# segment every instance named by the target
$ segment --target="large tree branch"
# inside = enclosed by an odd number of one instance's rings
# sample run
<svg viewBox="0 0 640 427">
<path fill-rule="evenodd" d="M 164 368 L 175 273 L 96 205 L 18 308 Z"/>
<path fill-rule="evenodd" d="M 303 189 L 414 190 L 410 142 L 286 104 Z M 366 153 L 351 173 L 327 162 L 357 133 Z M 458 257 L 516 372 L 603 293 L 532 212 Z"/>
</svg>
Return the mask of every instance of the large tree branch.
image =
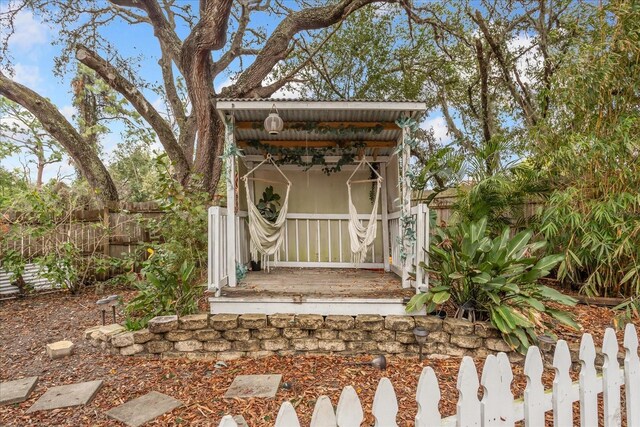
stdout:
<svg viewBox="0 0 640 427">
<path fill-rule="evenodd" d="M 185 109 L 182 101 L 179 96 L 176 88 L 172 66 L 172 62 L 169 56 L 163 53 L 158 62 L 161 68 L 165 90 L 166 95 L 175 119 L 181 131 L 185 123 L 186 117 Z"/>
<path fill-rule="evenodd" d="M 135 86 L 121 75 L 118 70 L 102 58 L 96 53 L 84 46 L 78 45 L 76 48 L 76 56 L 79 61 L 96 72 L 108 85 L 121 94 L 129 101 L 140 115 L 146 120 L 156 133 L 167 154 L 175 167 L 178 180 L 183 182 L 189 173 L 190 165 L 187 159 L 177 141 L 169 124 Z"/>
<path fill-rule="evenodd" d="M 481 119 L 484 141 L 488 143 L 491 139 L 490 114 L 491 114 L 489 104 L 489 89 L 488 85 L 489 73 L 488 69 L 489 63 L 489 55 L 485 55 L 483 45 L 481 39 L 476 37 L 476 55 L 480 77 L 480 87 L 481 109 Z"/>
<path fill-rule="evenodd" d="M 64 117 L 51 102 L 30 89 L 10 79 L 0 72 L 0 94 L 21 105 L 32 113 L 40 122 L 45 130 L 62 145 L 74 161 L 82 175 L 96 192 L 98 197 L 105 202 L 118 201 L 118 195 L 117 190 L 106 168 L 96 152 L 68 121 Z"/>
<path fill-rule="evenodd" d="M 277 63 L 286 58 L 290 42 L 297 33 L 306 30 L 311 30 L 329 27 L 334 24 L 340 22 L 352 13 L 365 5 L 383 0 L 343 0 L 331 6 L 313 7 L 290 13 L 276 28 L 270 36 L 262 50 L 253 63 L 240 76 L 236 84 L 229 88 L 228 91 L 239 97 L 247 96 L 260 87 L 264 79 L 270 74 Z"/>
<path fill-rule="evenodd" d="M 505 82 L 509 91 L 516 102 L 521 107 L 524 118 L 528 125 L 535 125 L 537 121 L 537 115 L 526 90 L 522 93 L 519 92 L 515 82 L 511 74 L 512 70 L 509 66 L 502 50 L 498 43 L 492 35 L 486 22 L 479 11 L 477 9 L 475 13 L 469 15 L 478 25 L 485 39 L 491 48 L 498 62 Z M 513 70 L 517 74 L 517 70 Z"/>
<path fill-rule="evenodd" d="M 452 117 L 450 111 L 447 97 L 445 89 L 440 89 L 438 93 L 438 99 L 440 103 L 441 109 L 446 122 L 448 131 L 453 135 L 457 143 L 470 152 L 475 152 L 476 150 L 472 143 L 468 139 L 464 134 L 458 127 Z"/>
<path fill-rule="evenodd" d="M 198 139 L 194 167 L 194 171 L 201 176 L 208 187 L 208 191 L 213 194 L 217 184 L 220 167 L 218 158 L 221 153 L 222 144 L 218 143 L 222 134 L 222 127 L 213 106 L 212 102 L 214 94 L 211 51 L 223 48 L 226 42 L 226 33 L 233 0 L 209 0 L 201 4 L 201 18 L 184 42 L 180 56 L 181 70 L 185 78 L 190 98 L 196 118 Z"/>
<path fill-rule="evenodd" d="M 229 48 L 220 58 L 218 61 L 214 62 L 212 69 L 212 75 L 214 78 L 221 72 L 227 68 L 235 58 L 242 54 L 242 44 L 250 19 L 251 9 L 242 3 L 241 8 L 241 14 L 238 20 L 238 27 L 234 35 Z"/>
<path fill-rule="evenodd" d="M 164 15 L 161 7 L 157 0 L 108 0 L 112 4 L 119 7 L 137 8 L 145 12 L 149 21 L 153 27 L 155 36 L 160 42 L 163 51 L 169 54 L 178 65 L 182 43 L 168 19 Z"/>
</svg>

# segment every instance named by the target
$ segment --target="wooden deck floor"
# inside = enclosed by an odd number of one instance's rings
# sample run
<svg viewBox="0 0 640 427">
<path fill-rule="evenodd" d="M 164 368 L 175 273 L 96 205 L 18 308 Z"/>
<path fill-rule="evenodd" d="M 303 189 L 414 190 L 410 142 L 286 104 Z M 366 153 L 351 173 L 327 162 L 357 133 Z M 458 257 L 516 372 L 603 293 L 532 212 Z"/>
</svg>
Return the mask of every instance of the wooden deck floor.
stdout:
<svg viewBox="0 0 640 427">
<path fill-rule="evenodd" d="M 414 288 L 402 289 L 400 279 L 397 275 L 380 270 L 309 268 L 279 268 L 275 267 L 269 272 L 264 271 L 256 272 L 248 272 L 246 276 L 235 288 L 224 287 L 220 296 L 235 298 L 276 298 L 280 297 L 329 298 L 382 299 L 411 297 L 415 292 Z"/>
</svg>

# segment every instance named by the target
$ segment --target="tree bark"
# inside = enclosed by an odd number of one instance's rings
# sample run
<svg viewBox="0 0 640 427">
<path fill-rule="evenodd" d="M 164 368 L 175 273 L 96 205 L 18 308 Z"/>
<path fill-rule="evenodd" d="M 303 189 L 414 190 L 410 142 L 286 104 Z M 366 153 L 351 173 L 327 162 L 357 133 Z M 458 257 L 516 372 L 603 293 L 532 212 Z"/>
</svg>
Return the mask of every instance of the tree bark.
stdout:
<svg viewBox="0 0 640 427">
<path fill-rule="evenodd" d="M 38 156 L 37 168 L 36 185 L 36 189 L 40 190 L 42 187 L 43 181 L 43 177 L 44 169 L 46 164 L 42 158 Z"/>
<path fill-rule="evenodd" d="M 232 4 L 232 0 L 210 0 L 201 5 L 201 18 L 183 43 L 180 55 L 180 63 L 196 118 L 197 128 L 197 143 L 194 167 L 194 172 L 200 176 L 204 188 L 213 196 L 220 176 L 221 160 L 219 156 L 222 151 L 224 138 L 220 138 L 221 131 L 220 122 L 213 104 L 215 96 L 213 82 L 211 50 L 220 50 L 226 42 L 226 33 Z"/>
<path fill-rule="evenodd" d="M 496 58 L 502 72 L 503 78 L 512 96 L 516 102 L 521 108 L 526 123 L 530 126 L 535 126 L 538 120 L 536 111 L 532 103 L 528 92 L 519 80 L 518 72 L 515 66 L 510 69 L 502 50 L 492 35 L 486 22 L 479 11 L 477 9 L 474 14 L 469 15 L 478 25 L 485 39 L 492 50 Z M 519 92 L 514 82 L 514 78 L 510 75 L 512 71 L 515 75 L 522 93 Z"/>
<path fill-rule="evenodd" d="M 481 106 L 481 118 L 483 133 L 484 142 L 489 142 L 492 136 L 491 134 L 490 119 L 491 121 L 489 102 L 489 89 L 488 84 L 489 74 L 488 70 L 489 56 L 485 55 L 482 42 L 478 37 L 475 41 L 476 49 L 476 54 L 478 63 L 478 67 L 480 75 L 480 80 L 481 86 L 480 90 Z"/>
<path fill-rule="evenodd" d="M 337 23 L 364 6 L 382 0 L 343 0 L 336 4 L 319 7 L 313 7 L 290 13 L 275 29 L 254 61 L 240 76 L 236 84 L 224 91 L 223 96 L 227 92 L 239 97 L 256 97 L 269 96 L 271 93 L 261 93 L 262 83 L 267 76 L 271 73 L 278 62 L 286 58 L 289 52 L 289 45 L 295 35 L 301 31 L 325 28 Z"/>
<path fill-rule="evenodd" d="M 0 72 L 0 94 L 21 105 L 31 112 L 41 123 L 44 129 L 62 145 L 74 161 L 82 175 L 95 191 L 98 198 L 105 202 L 118 201 L 118 195 L 116 187 L 107 170 L 95 151 L 57 109 L 51 102 L 30 89 L 10 79 Z"/>
</svg>

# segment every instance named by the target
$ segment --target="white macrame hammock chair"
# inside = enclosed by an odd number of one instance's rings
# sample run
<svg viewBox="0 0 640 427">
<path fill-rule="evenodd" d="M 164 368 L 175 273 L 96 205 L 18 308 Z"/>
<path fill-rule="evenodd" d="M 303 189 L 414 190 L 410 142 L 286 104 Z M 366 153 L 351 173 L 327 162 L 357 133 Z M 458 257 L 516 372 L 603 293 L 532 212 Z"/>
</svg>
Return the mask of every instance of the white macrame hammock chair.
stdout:
<svg viewBox="0 0 640 427">
<path fill-rule="evenodd" d="M 377 230 L 377 215 L 379 200 L 383 179 L 368 161 L 363 157 L 347 181 L 348 194 L 349 214 L 348 229 L 350 237 L 350 243 L 352 254 L 352 262 L 356 264 L 364 263 L 370 247 L 376 238 Z M 376 181 L 376 193 L 371 213 L 366 226 L 360 221 L 357 211 L 352 198 L 352 184 L 372 183 Z M 357 180 L 352 179 L 356 173 L 363 165 L 367 165 L 377 177 L 373 179 Z"/>
<path fill-rule="evenodd" d="M 288 210 L 288 199 L 291 186 L 291 182 L 277 165 L 270 154 L 264 160 L 248 172 L 241 178 L 245 183 L 245 191 L 247 199 L 248 211 L 248 222 L 250 238 L 250 252 L 253 259 L 256 260 L 260 258 L 263 267 L 269 272 L 270 266 L 270 257 L 273 256 L 275 265 L 279 260 L 279 255 L 280 249 L 284 241 L 286 218 Z M 272 223 L 264 218 L 253 201 L 249 185 L 249 181 L 256 181 L 274 184 L 287 184 L 286 194 L 276 221 Z M 252 177 L 248 177 L 267 162 L 272 164 L 275 168 L 282 176 L 286 182 L 282 182 Z"/>
</svg>

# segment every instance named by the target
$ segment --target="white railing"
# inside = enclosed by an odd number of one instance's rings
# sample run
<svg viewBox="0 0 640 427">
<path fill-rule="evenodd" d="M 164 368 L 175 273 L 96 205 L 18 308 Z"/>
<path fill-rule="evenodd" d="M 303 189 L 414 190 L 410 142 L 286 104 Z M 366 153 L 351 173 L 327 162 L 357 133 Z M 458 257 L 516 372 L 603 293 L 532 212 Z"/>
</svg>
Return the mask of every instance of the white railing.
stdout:
<svg viewBox="0 0 640 427">
<path fill-rule="evenodd" d="M 245 264 L 249 263 L 249 237 L 247 224 L 245 219 L 248 214 L 245 212 L 239 212 L 236 217 L 236 255 L 232 262 L 230 262 L 227 240 L 227 209 L 221 207 L 215 206 L 209 208 L 208 219 L 208 288 L 215 291 L 219 294 L 221 288 L 228 283 L 228 270 L 234 262 Z"/>
<path fill-rule="evenodd" d="M 602 393 L 604 427 L 621 426 L 623 418 L 621 403 L 621 387 L 624 387 L 626 402 L 625 420 L 628 427 L 640 427 L 640 367 L 637 332 L 632 324 L 627 324 L 624 336 L 624 369 L 620 368 L 618 360 L 618 344 L 613 329 L 606 330 L 602 347 L 604 362 L 601 375 L 597 373 L 595 366 L 596 349 L 590 334 L 583 334 L 579 356 L 581 367 L 579 381 L 572 383 L 570 377 L 571 357 L 567 343 L 561 339 L 556 346 L 553 361 L 555 376 L 552 389 L 545 391 L 542 383 L 543 361 L 538 347 L 529 347 L 524 366 L 527 383 L 523 397 L 515 401 L 511 391 L 512 369 L 505 353 L 486 357 L 480 380 L 473 359 L 464 356 L 460 366 L 457 382 L 458 398 L 456 414 L 443 419 L 438 408 L 441 394 L 435 371 L 429 367 L 424 368 L 419 380 L 415 397 L 418 408 L 415 420 L 415 427 L 450 426 L 513 426 L 516 422 L 524 420 L 524 426 L 536 427 L 545 425 L 545 413 L 552 411 L 554 427 L 575 426 L 590 427 L 598 425 L 598 395 Z M 348 386 L 343 389 L 335 413 L 329 397 L 323 395 L 317 400 L 310 424 L 311 427 L 359 427 L 365 418 L 362 406 L 354 387 Z M 382 378 L 378 385 L 371 410 L 377 427 L 397 427 L 398 400 L 389 378 Z M 276 419 L 274 427 L 299 427 L 300 423 L 291 402 L 283 402 Z M 219 427 L 239 427 L 228 414 L 219 422 Z M 574 419 L 573 402 L 579 402 L 579 419 Z M 482 398 L 477 397 L 481 387 Z"/>
<path fill-rule="evenodd" d="M 280 252 L 278 266 L 285 267 L 364 268 L 383 268 L 385 263 L 382 215 L 377 215 L 378 227 L 377 236 L 364 262 L 356 265 L 352 261 L 348 228 L 349 214 L 322 214 L 292 213 L 287 215 L 285 226 L 285 240 Z M 236 252 L 235 259 L 230 259 L 227 236 L 227 208 L 211 207 L 209 211 L 208 238 L 208 277 L 209 289 L 218 291 L 228 283 L 228 270 L 237 264 L 248 264 L 250 260 L 249 248 L 250 242 L 246 212 L 239 212 L 236 216 Z M 417 266 L 425 260 L 426 252 L 415 248 L 427 248 L 429 240 L 428 208 L 424 205 L 419 205 L 412 208 L 411 213 L 415 216 L 416 242 L 409 256 L 409 264 Z M 400 247 L 398 238 L 400 231 L 399 223 L 400 213 L 396 212 L 388 215 L 390 269 L 398 275 L 402 276 L 402 267 L 400 259 Z M 428 285 L 428 277 L 417 267 L 415 286 Z M 369 217 L 364 213 L 358 217 L 366 223 Z"/>
<path fill-rule="evenodd" d="M 416 279 L 411 285 L 417 288 L 423 286 L 428 286 L 428 276 L 419 266 L 421 262 L 427 262 L 427 256 L 426 251 L 429 245 L 429 210 L 426 204 L 419 204 L 411 208 L 411 213 L 414 218 L 414 223 L 416 235 L 416 240 L 408 256 L 410 266 L 415 266 L 415 271 Z M 390 253 L 391 259 L 390 270 L 402 277 L 401 244 L 400 211 L 388 214 L 390 239 L 389 240 L 391 248 Z"/>
<path fill-rule="evenodd" d="M 280 259 L 278 265 L 284 267 L 311 267 L 340 268 L 357 267 L 380 268 L 384 267 L 382 247 L 382 226 L 381 215 L 377 216 L 378 226 L 378 235 L 371 248 L 364 263 L 355 265 L 351 260 L 350 239 L 348 231 L 349 214 L 323 214 L 293 213 L 287 215 L 287 220 L 285 226 L 285 240 L 279 255 Z M 360 220 L 366 223 L 370 216 L 364 214 L 359 216 Z"/>
</svg>

